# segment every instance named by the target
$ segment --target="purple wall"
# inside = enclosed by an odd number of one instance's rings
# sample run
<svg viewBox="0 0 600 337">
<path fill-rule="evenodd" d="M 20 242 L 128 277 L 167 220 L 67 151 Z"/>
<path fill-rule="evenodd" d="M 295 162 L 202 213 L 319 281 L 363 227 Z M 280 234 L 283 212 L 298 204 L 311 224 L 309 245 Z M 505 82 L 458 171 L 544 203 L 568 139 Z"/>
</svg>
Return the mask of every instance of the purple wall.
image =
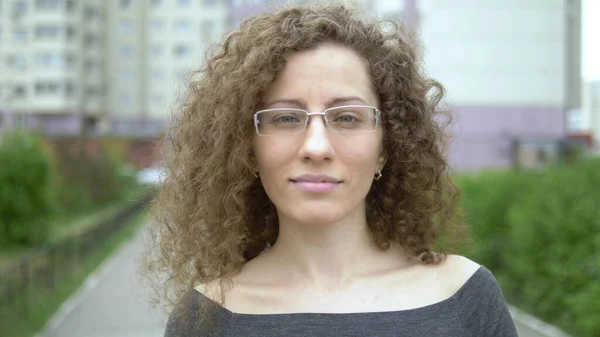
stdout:
<svg viewBox="0 0 600 337">
<path fill-rule="evenodd" d="M 73 135 L 78 134 L 82 124 L 81 116 L 69 114 L 21 114 L 17 115 L 4 112 L 0 112 L 0 118 L 2 121 L 0 128 L 4 130 L 15 128 L 20 124 L 28 129 L 37 130 L 47 135 Z"/>
<path fill-rule="evenodd" d="M 565 115 L 563 107 L 549 106 L 453 106 L 454 117 L 451 130 L 453 137 L 449 153 L 451 164 L 456 170 L 476 170 L 486 168 L 498 168 L 507 167 L 512 164 L 513 152 L 512 147 L 514 140 L 535 139 L 555 140 L 565 137 Z"/>
<path fill-rule="evenodd" d="M 419 27 L 419 16 L 417 8 L 417 0 L 404 0 L 403 18 L 402 19 L 406 26 L 410 28 L 415 32 Z"/>
</svg>

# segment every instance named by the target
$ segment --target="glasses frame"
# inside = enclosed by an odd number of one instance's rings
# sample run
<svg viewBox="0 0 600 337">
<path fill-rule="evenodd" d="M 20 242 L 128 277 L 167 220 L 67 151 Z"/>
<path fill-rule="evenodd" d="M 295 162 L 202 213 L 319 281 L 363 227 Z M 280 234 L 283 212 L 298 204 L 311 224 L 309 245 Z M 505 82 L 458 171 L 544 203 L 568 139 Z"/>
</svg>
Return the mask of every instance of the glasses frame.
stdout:
<svg viewBox="0 0 600 337">
<path fill-rule="evenodd" d="M 326 109 L 321 112 L 308 112 L 307 110 L 294 108 L 278 108 L 266 109 L 260 110 L 254 113 L 253 118 L 254 122 L 255 130 L 258 135 L 264 137 L 280 135 L 278 134 L 264 135 L 260 133 L 258 128 L 259 124 L 258 115 L 265 112 L 274 111 L 281 111 L 281 110 L 302 112 L 306 113 L 307 117 L 304 124 L 303 128 L 296 131 L 290 132 L 285 132 L 280 134 L 294 134 L 299 133 L 303 131 L 307 128 L 310 116 L 315 115 L 319 115 L 323 116 L 327 130 L 338 133 L 346 133 L 351 134 L 364 133 L 368 133 L 376 131 L 381 121 L 381 111 L 377 108 L 373 106 L 365 105 L 345 105 L 343 106 L 337 106 Z M 334 109 L 339 109 L 341 108 L 372 108 L 375 112 L 375 125 L 373 129 L 368 131 L 358 132 L 349 132 L 337 131 L 330 128 L 329 124 L 329 120 L 327 118 L 327 112 Z"/>
</svg>

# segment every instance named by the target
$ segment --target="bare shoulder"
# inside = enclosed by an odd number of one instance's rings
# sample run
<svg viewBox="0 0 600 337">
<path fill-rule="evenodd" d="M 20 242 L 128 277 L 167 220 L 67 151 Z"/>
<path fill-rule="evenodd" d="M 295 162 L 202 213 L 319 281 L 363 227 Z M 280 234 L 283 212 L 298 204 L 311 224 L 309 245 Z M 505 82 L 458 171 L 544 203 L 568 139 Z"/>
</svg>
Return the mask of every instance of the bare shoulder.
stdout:
<svg viewBox="0 0 600 337">
<path fill-rule="evenodd" d="M 437 275 L 439 279 L 444 281 L 444 284 L 449 296 L 450 296 L 457 292 L 479 269 L 481 265 L 463 256 L 457 255 L 448 255 L 444 261 L 437 266 Z"/>
</svg>

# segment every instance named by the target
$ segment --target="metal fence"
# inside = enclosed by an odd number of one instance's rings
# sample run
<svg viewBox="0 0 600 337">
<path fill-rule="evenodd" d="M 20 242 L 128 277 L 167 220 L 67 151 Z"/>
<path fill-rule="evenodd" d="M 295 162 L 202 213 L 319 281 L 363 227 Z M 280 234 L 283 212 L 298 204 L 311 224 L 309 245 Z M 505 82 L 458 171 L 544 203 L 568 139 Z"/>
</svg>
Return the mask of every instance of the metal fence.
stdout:
<svg viewBox="0 0 600 337">
<path fill-rule="evenodd" d="M 88 230 L 74 237 L 69 238 L 57 243 L 44 245 L 36 249 L 29 254 L 0 270 L 0 314 L 5 315 L 14 315 L 18 316 L 29 313 L 32 306 L 40 305 L 39 293 L 54 294 L 64 280 L 68 280 L 74 275 L 83 271 L 90 256 L 96 252 L 106 240 L 120 229 L 131 219 L 145 208 L 151 197 L 147 195 L 117 212 L 114 216 L 104 220 Z"/>
</svg>

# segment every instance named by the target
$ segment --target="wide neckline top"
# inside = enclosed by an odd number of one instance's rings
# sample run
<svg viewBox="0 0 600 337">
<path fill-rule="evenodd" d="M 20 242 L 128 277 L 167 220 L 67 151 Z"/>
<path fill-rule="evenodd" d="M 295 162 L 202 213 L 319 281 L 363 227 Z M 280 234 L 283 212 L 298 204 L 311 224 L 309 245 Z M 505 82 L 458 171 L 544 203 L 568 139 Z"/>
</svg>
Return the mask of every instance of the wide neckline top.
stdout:
<svg viewBox="0 0 600 337">
<path fill-rule="evenodd" d="M 278 313 L 241 313 L 232 311 L 219 304 L 197 290 L 194 290 L 200 303 L 204 301 L 210 302 L 218 314 L 228 318 L 243 319 L 279 319 L 294 318 L 328 317 L 332 318 L 341 317 L 347 318 L 356 317 L 365 317 L 374 316 L 383 317 L 387 316 L 395 318 L 399 315 L 421 317 L 426 314 L 429 315 L 446 311 L 454 307 L 457 301 L 466 293 L 473 291 L 473 289 L 484 283 L 486 278 L 493 277 L 490 271 L 481 264 L 474 274 L 470 276 L 464 284 L 451 296 L 443 300 L 416 308 L 381 311 L 355 312 L 340 313 L 330 312 L 300 312 Z"/>
</svg>

